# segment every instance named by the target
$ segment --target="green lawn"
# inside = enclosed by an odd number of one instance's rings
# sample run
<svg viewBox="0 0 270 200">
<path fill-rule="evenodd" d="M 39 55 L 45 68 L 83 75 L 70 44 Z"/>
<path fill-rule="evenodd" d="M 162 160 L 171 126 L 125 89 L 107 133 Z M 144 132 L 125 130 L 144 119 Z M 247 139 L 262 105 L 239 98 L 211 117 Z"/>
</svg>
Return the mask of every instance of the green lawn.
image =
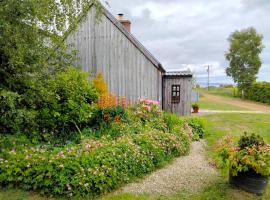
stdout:
<svg viewBox="0 0 270 200">
<path fill-rule="evenodd" d="M 226 134 L 230 134 L 234 135 L 239 136 L 245 131 L 249 132 L 253 132 L 260 135 L 264 137 L 266 141 L 270 143 L 270 115 L 256 114 L 215 114 L 211 115 L 202 116 L 208 120 L 207 129 L 206 140 L 209 145 L 208 151 L 210 156 L 215 157 L 214 150 L 215 143 Z M 227 182 L 227 174 L 221 171 L 219 176 L 215 182 L 210 185 L 206 186 L 203 190 L 195 194 L 191 194 L 185 191 L 181 191 L 176 195 L 168 197 L 152 197 L 148 195 L 136 196 L 131 194 L 111 195 L 106 196 L 98 200 L 174 200 L 181 199 L 186 200 L 190 199 L 195 200 L 203 200 L 207 199 L 212 200 L 235 200 L 258 200 L 262 199 L 263 200 L 270 199 L 270 184 L 268 187 L 267 193 L 262 197 L 258 197 L 254 195 L 241 191 L 231 187 Z M 0 190 L 0 200 L 44 200 L 46 199 L 53 200 L 52 198 L 48 198 L 42 197 L 34 193 L 30 193 L 19 190 Z M 59 198 L 55 198 L 55 200 L 59 200 Z M 85 199 L 91 199 L 89 198 L 82 198 Z"/>
<path fill-rule="evenodd" d="M 237 106 L 229 104 L 222 103 L 212 102 L 208 100 L 204 100 L 204 98 L 203 98 L 199 101 L 199 105 L 201 109 L 216 110 L 226 110 L 224 111 L 232 110 L 241 111 L 248 110 L 248 109 L 240 107 L 241 106 Z"/>
<path fill-rule="evenodd" d="M 270 115 L 264 114 L 249 114 L 225 113 L 227 114 L 223 114 L 207 115 L 203 117 L 207 119 L 208 123 L 206 139 L 210 147 L 219 139 L 225 135 L 228 134 L 239 136 L 245 131 L 251 133 L 255 133 L 260 135 L 264 137 L 267 142 L 270 143 Z"/>
<path fill-rule="evenodd" d="M 227 87 L 229 88 L 223 87 L 217 87 L 211 86 L 209 90 L 209 92 L 207 88 L 200 88 L 196 89 L 200 92 L 201 97 L 202 96 L 205 94 L 209 94 L 225 97 L 229 97 L 234 98 L 237 94 L 237 88 L 233 87 Z"/>
<path fill-rule="evenodd" d="M 0 200 L 54 200 L 48 197 L 42 197 L 39 195 L 35 193 L 31 192 L 26 192 L 21 190 L 9 189 L 0 189 Z"/>
</svg>

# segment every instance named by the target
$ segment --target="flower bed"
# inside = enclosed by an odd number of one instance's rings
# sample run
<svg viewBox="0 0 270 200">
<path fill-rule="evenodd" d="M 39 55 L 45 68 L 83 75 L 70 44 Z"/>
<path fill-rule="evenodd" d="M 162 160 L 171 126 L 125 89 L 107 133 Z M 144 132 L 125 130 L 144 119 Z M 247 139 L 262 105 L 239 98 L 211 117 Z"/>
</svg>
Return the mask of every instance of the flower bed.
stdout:
<svg viewBox="0 0 270 200">
<path fill-rule="evenodd" d="M 31 148 L 24 146 L 21 151 L 11 150 L 2 150 L 2 156 L 0 159 L 0 182 L 2 186 L 9 186 L 11 185 L 29 190 L 36 190 L 44 193 L 56 195 L 75 195 L 82 196 L 91 194 L 95 195 L 110 191 L 113 189 L 135 177 L 141 176 L 146 173 L 152 171 L 163 163 L 177 156 L 187 154 L 189 147 L 189 137 L 181 133 L 175 134 L 162 132 L 150 129 L 140 134 L 134 135 L 125 135 L 114 140 L 107 137 L 103 137 L 98 140 L 87 139 L 82 141 L 81 144 L 68 146 L 63 148 L 54 148 L 51 150 L 45 147 Z"/>
<path fill-rule="evenodd" d="M 92 128 L 87 128 L 80 131 L 79 140 L 72 140 L 67 144 L 62 144 L 62 146 L 56 146 L 52 144 L 43 144 L 34 145 L 30 143 L 26 145 L 18 139 L 14 142 L 9 142 L 6 137 L 2 142 L 8 145 L 1 145 L 0 156 L 0 186 L 10 186 L 37 191 L 47 194 L 53 195 L 84 196 L 89 195 L 94 196 L 111 191 L 116 188 L 134 178 L 139 177 L 163 165 L 167 162 L 175 157 L 188 153 L 191 140 L 190 135 L 184 132 L 182 120 L 197 123 L 191 118 L 186 119 L 175 116 L 171 114 L 164 114 L 157 103 L 152 101 L 143 100 L 134 106 L 129 108 L 124 109 L 118 106 L 114 107 L 98 108 L 93 113 Z"/>
</svg>

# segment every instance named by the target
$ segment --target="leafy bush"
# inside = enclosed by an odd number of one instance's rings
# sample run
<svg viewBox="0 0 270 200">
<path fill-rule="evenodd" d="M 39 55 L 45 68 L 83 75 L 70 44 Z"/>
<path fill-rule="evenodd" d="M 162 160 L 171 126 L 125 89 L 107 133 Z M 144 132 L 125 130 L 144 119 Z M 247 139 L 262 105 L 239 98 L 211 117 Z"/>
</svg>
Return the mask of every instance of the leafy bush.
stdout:
<svg viewBox="0 0 270 200">
<path fill-rule="evenodd" d="M 250 135 L 247 135 L 247 133 L 243 133 L 245 134 L 239 139 L 238 144 L 239 148 L 242 149 L 248 148 L 254 146 L 263 146 L 265 144 L 263 138 L 261 136 L 257 135 L 254 134 L 254 133 Z"/>
<path fill-rule="evenodd" d="M 139 120 L 143 125 L 147 125 L 147 124 L 159 130 L 164 131 L 165 131 L 166 127 L 166 124 L 164 123 L 163 114 L 162 110 L 161 110 L 159 102 L 155 101 L 141 99 L 132 109 L 133 114 L 135 119 L 133 120 Z"/>
<path fill-rule="evenodd" d="M 206 122 L 205 119 L 197 117 L 188 117 L 190 118 L 186 118 L 185 121 L 192 129 L 193 135 L 196 135 L 193 137 L 197 138 L 200 137 L 198 138 L 203 138 L 205 133 L 205 126 Z"/>
<path fill-rule="evenodd" d="M 258 174 L 265 175 L 270 175 L 270 147 L 264 142 L 260 136 L 255 136 L 254 134 L 250 135 L 245 135 L 241 137 L 238 143 L 234 142 L 234 138 L 230 136 L 226 136 L 219 141 L 218 148 L 218 154 L 220 158 L 220 162 L 222 167 L 227 167 L 230 169 L 230 173 L 236 177 L 239 172 L 254 171 Z"/>
<path fill-rule="evenodd" d="M 194 141 L 198 141 L 200 139 L 204 137 L 205 131 L 205 125 L 206 123 L 204 119 L 203 118 L 195 117 L 188 117 L 186 118 L 177 116 L 173 114 L 169 113 L 165 113 L 163 114 L 165 123 L 168 131 L 172 133 L 179 130 L 183 129 L 184 126 L 188 125 L 187 129 L 191 129 L 190 128 L 193 130 L 189 131 L 187 132 L 192 132 L 192 138 Z"/>
<path fill-rule="evenodd" d="M 2 134 L 6 134 L 19 133 L 21 132 L 26 133 L 33 133 L 36 129 L 37 125 L 35 121 L 37 114 L 37 112 L 31 109 L 29 109 L 22 107 L 22 103 L 23 99 L 22 96 L 17 93 L 9 91 L 3 90 L 1 90 L 0 93 L 0 127 Z"/>
<path fill-rule="evenodd" d="M 140 176 L 155 169 L 174 157 L 187 153 L 189 148 L 189 140 L 188 136 L 180 132 L 175 134 L 169 133 L 165 133 L 152 129 L 148 129 L 140 134 L 124 135 L 114 140 L 103 136 L 100 140 L 86 139 L 77 145 L 70 145 L 63 148 L 39 147 L 31 148 L 25 145 L 17 149 L 2 149 L 0 160 L 0 185 L 5 186 L 11 185 L 30 190 L 34 190 L 53 195 L 66 195 L 70 196 L 74 195 L 82 196 L 91 194 L 94 195 L 110 191 L 133 178 Z"/>
<path fill-rule="evenodd" d="M 260 102 L 270 104 L 270 83 L 268 82 L 257 82 L 252 84 L 251 89 L 250 87 L 247 94 L 247 98 L 251 100 Z"/>
<path fill-rule="evenodd" d="M 97 99 L 97 93 L 91 82 L 88 79 L 88 74 L 76 68 L 68 68 L 63 71 L 57 72 L 54 76 L 50 76 L 47 80 L 41 81 L 36 81 L 29 89 L 29 91 L 21 95 L 12 91 L 1 90 L 0 95 L 1 104 L 0 107 L 0 122 L 1 132 L 7 134 L 15 134 L 19 133 L 27 135 L 30 138 L 37 140 L 53 141 L 62 137 L 66 139 L 78 128 L 84 127 L 90 120 L 92 116 L 92 109 L 90 104 Z"/>
<path fill-rule="evenodd" d="M 139 103 L 135 105 L 133 109 L 134 111 L 135 116 L 137 116 L 142 122 L 151 121 L 152 119 L 159 118 L 161 117 L 162 113 L 159 103 L 159 102 L 148 100 L 141 99 Z"/>
<path fill-rule="evenodd" d="M 99 108 L 95 108 L 93 111 L 92 121 L 92 125 L 96 125 L 99 129 L 102 126 L 107 126 L 111 124 L 113 122 L 120 122 L 126 119 L 126 112 L 124 108 L 120 106 L 115 106 L 117 107 Z"/>
<path fill-rule="evenodd" d="M 0 134 L 0 155 L 2 150 L 7 149 L 11 150 L 14 149 L 18 150 L 22 150 L 22 147 L 26 146 L 24 145 L 33 146 L 33 141 L 29 140 L 29 138 L 27 136 L 23 135 L 6 135 Z"/>
<path fill-rule="evenodd" d="M 40 98 L 37 103 L 38 116 L 37 120 L 43 139 L 47 140 L 51 137 L 55 138 L 59 138 L 64 137 L 66 140 L 72 132 L 77 131 L 77 127 L 81 128 L 85 126 L 90 120 L 92 116 L 92 110 L 90 104 L 97 99 L 97 93 L 91 82 L 88 79 L 88 74 L 78 69 L 74 68 L 69 68 L 64 71 L 57 73 L 55 77 L 53 77 L 48 80 L 40 88 L 41 94 Z"/>
<path fill-rule="evenodd" d="M 169 132 L 173 132 L 175 129 L 175 128 L 180 126 L 182 128 L 184 125 L 185 121 L 183 117 L 180 117 L 171 113 L 165 112 L 163 115 L 165 123 Z"/>
</svg>

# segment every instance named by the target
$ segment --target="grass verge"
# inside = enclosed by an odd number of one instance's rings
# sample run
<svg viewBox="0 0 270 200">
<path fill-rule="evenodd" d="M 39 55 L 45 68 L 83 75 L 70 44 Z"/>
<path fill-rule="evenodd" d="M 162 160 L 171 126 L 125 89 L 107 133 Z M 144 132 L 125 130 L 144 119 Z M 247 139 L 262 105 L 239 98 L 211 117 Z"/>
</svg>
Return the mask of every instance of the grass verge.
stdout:
<svg viewBox="0 0 270 200">
<path fill-rule="evenodd" d="M 230 110 L 241 111 L 247 110 L 249 109 L 243 108 L 239 106 L 223 103 L 221 103 L 208 100 L 210 99 L 205 100 L 204 98 L 201 98 L 200 102 L 199 100 L 199 105 L 201 109 L 214 110 L 222 110 L 226 111 Z"/>
</svg>

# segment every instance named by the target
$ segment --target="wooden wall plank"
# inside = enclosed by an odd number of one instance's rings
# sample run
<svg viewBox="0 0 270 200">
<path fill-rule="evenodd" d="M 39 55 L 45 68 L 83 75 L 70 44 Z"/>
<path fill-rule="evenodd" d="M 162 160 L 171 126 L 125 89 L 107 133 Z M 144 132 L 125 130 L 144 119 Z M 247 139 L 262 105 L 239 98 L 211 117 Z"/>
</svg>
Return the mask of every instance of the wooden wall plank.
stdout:
<svg viewBox="0 0 270 200">
<path fill-rule="evenodd" d="M 162 74 L 148 57 L 126 36 L 106 15 L 102 15 L 102 20 L 99 24 L 95 22 L 95 8 L 92 7 L 84 21 L 80 23 L 77 30 L 76 30 L 67 38 L 66 42 L 70 44 L 72 43 L 78 51 L 79 63 L 85 71 L 90 71 L 95 74 L 99 71 L 103 73 L 105 79 L 111 92 L 117 95 L 124 95 L 126 98 L 134 101 L 140 98 L 146 98 L 154 100 L 162 101 L 165 110 L 173 111 L 182 115 L 189 115 L 190 113 L 191 84 L 191 79 L 186 77 L 178 79 L 162 79 Z M 171 86 L 173 83 L 177 83 L 181 84 L 181 101 L 179 105 L 171 105 Z"/>
<path fill-rule="evenodd" d="M 191 78 L 189 77 L 180 77 L 176 78 L 164 77 L 163 80 L 163 109 L 179 115 L 190 115 L 191 113 L 191 87 Z M 181 89 L 180 94 L 180 103 L 176 104 L 172 104 L 171 101 L 171 88 L 173 84 L 180 84 Z"/>
</svg>

